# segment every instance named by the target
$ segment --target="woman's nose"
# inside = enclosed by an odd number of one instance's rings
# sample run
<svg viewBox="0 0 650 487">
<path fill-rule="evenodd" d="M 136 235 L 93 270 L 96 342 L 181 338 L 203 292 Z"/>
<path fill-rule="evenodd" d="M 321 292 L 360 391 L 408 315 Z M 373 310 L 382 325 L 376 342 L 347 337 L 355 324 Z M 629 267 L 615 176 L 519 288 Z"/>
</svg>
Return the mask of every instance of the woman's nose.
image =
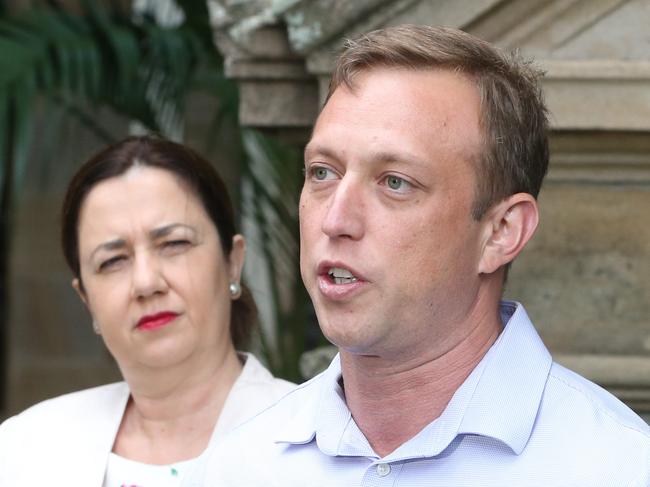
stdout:
<svg viewBox="0 0 650 487">
<path fill-rule="evenodd" d="M 162 271 L 162 266 L 159 259 L 147 252 L 143 252 L 134 256 L 132 271 L 132 294 L 134 298 L 141 299 L 149 297 L 153 295 L 166 292 L 168 287 Z"/>
</svg>

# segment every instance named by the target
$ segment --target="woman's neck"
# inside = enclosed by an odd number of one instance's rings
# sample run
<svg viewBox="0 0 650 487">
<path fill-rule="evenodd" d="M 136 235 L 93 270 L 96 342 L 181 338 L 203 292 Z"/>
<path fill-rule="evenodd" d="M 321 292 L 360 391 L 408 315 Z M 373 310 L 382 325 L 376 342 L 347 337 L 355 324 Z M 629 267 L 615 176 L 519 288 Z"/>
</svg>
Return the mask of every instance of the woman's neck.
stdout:
<svg viewBox="0 0 650 487">
<path fill-rule="evenodd" d="M 202 362 L 202 366 L 190 372 L 191 364 L 180 364 L 176 367 L 153 370 L 130 371 L 126 376 L 131 392 L 113 448 L 114 453 L 132 460 L 153 464 L 169 464 L 196 457 L 206 448 L 230 390 L 242 370 L 242 365 L 233 349 L 224 354 L 214 354 L 222 358 L 209 363 L 193 358 L 193 364 Z"/>
</svg>

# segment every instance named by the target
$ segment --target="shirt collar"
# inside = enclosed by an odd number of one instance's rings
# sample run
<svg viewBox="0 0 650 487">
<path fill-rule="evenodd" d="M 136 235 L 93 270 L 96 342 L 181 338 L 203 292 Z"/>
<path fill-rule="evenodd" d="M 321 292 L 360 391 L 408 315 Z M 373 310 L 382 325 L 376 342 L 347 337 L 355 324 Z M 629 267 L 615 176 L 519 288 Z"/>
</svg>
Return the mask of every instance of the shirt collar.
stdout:
<svg viewBox="0 0 650 487">
<path fill-rule="evenodd" d="M 502 302 L 500 308 L 504 329 L 490 349 L 457 391 L 441 415 L 414 437 L 388 456 L 393 460 L 439 455 L 458 435 L 469 434 L 490 437 L 505 443 L 516 455 L 522 452 L 531 434 L 552 362 L 550 355 L 534 328 L 521 303 Z M 346 405 L 339 381 L 341 374 L 340 358 L 337 354 L 326 371 L 299 387 L 305 390 L 305 402 L 289 427 L 282 428 L 276 437 L 277 443 L 306 444 L 316 438 L 318 446 L 327 455 L 361 455 L 363 450 L 372 451 L 356 426 Z M 348 448 L 357 440 L 358 449 Z"/>
<path fill-rule="evenodd" d="M 466 410 L 458 434 L 476 434 L 490 437 L 500 440 L 509 446 L 516 455 L 520 454 L 530 438 L 552 364 L 552 358 L 532 324 L 523 306 L 519 303 L 505 302 L 501 305 L 502 320 L 507 325 L 501 335 L 483 359 L 485 367 Z"/>
<path fill-rule="evenodd" d="M 296 388 L 292 394 L 300 397 L 303 402 L 290 424 L 278 429 L 274 439 L 276 443 L 305 444 L 313 441 L 318 429 L 322 436 L 327 437 L 327 431 L 341 430 L 341 423 L 347 422 L 351 418 L 351 414 L 341 397 L 342 392 L 339 383 L 341 372 L 340 358 L 338 353 L 326 370 Z M 329 416 L 329 410 L 336 410 L 342 401 L 344 408 L 343 417 L 335 415 L 332 422 L 326 421 Z"/>
</svg>

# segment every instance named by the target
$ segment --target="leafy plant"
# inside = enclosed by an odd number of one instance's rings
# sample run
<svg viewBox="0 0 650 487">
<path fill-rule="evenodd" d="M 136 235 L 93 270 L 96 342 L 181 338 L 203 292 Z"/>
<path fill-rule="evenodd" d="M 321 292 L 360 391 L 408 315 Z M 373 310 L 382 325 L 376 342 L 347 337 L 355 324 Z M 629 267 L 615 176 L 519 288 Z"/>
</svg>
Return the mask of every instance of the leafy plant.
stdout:
<svg viewBox="0 0 650 487">
<path fill-rule="evenodd" d="M 186 23 L 174 28 L 162 28 L 146 15 L 136 17 L 112 3 L 106 8 L 87 0 L 79 12 L 69 11 L 52 1 L 8 16 L 4 7 L 0 11 L 4 14 L 0 21 L 0 327 L 3 347 L 7 344 L 8 294 L 8 262 L 11 225 L 15 191 L 20 188 L 32 144 L 35 108 L 37 103 L 62 108 L 69 114 L 83 120 L 85 126 L 106 142 L 113 142 L 113 135 L 94 117 L 94 111 L 100 107 L 108 107 L 156 132 L 175 136 L 182 119 L 183 103 L 197 71 L 201 66 L 220 74 L 221 60 L 216 51 L 206 43 L 205 32 Z M 6 374 L 1 373 L 0 391 L 6 391 Z M 187 2 L 197 9 L 201 2 Z"/>
<path fill-rule="evenodd" d="M 268 363 L 277 375 L 296 381 L 303 379 L 299 366 L 299 361 L 307 346 L 314 344 L 314 336 L 308 336 L 309 331 L 313 331 L 308 318 L 309 300 L 299 274 L 298 197 L 302 181 L 300 153 L 254 131 L 246 130 L 243 134 L 244 148 L 248 158 L 242 177 L 242 215 L 244 230 L 248 240 L 252 262 L 244 269 L 249 282 L 256 282 L 258 287 L 253 286 L 253 291 L 262 315 L 261 350 Z"/>
<path fill-rule="evenodd" d="M 272 324 L 265 323 L 260 341 L 262 353 L 277 374 L 298 380 L 297 360 L 304 348 L 305 295 L 297 273 L 297 197 L 300 174 L 295 155 L 255 131 L 242 131 L 237 122 L 238 99 L 236 86 L 223 76 L 222 59 L 215 47 L 205 0 L 178 0 L 185 19 L 177 26 L 162 26 L 147 12 L 136 15 L 113 2 L 103 4 L 90 0 L 82 0 L 80 10 L 68 10 L 52 0 L 9 16 L 0 1 L 0 340 L 6 348 L 8 308 L 8 255 L 15 191 L 21 187 L 32 143 L 34 105 L 44 103 L 47 110 L 63 109 L 67 114 L 83 121 L 84 125 L 102 140 L 112 143 L 114 136 L 93 114 L 101 107 L 107 107 L 152 131 L 181 140 L 186 96 L 193 90 L 201 90 L 219 99 L 219 109 L 214 117 L 213 130 L 233 133 L 234 152 L 239 155 L 247 198 L 243 202 L 244 214 L 258 225 L 263 236 L 257 248 L 268 271 L 268 285 L 273 298 Z M 6 391 L 6 383 L 0 383 L 0 391 Z"/>
</svg>

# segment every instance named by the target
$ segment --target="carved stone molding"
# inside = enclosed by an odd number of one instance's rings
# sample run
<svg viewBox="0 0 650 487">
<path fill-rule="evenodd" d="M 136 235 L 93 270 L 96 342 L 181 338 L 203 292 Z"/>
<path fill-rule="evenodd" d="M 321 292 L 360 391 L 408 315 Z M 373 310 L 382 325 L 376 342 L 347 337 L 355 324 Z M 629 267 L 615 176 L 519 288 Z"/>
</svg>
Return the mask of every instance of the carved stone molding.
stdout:
<svg viewBox="0 0 650 487">
<path fill-rule="evenodd" d="M 551 161 L 547 181 L 570 183 L 592 183 L 626 185 L 650 185 L 650 138 L 647 133 L 640 131 L 611 131 L 563 130 L 553 132 L 550 139 L 551 145 Z"/>
</svg>

